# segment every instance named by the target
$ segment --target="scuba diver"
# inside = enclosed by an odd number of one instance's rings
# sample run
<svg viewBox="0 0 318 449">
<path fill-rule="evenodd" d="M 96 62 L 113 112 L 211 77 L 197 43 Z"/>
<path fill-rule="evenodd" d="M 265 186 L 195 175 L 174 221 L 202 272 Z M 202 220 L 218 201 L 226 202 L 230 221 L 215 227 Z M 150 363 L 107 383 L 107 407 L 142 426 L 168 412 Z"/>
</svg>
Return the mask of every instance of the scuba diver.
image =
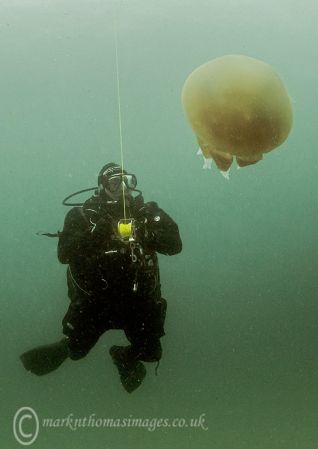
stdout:
<svg viewBox="0 0 318 449">
<path fill-rule="evenodd" d="M 165 299 L 161 297 L 161 290 L 157 252 L 167 255 L 173 255 L 181 252 L 182 246 L 177 223 L 154 202 L 144 202 L 141 191 L 136 189 L 137 180 L 135 175 L 128 173 L 115 163 L 108 163 L 101 170 L 98 176 L 98 187 L 93 196 L 83 203 L 65 203 L 68 199 L 83 191 L 71 195 L 64 200 L 63 204 L 75 206 L 66 215 L 62 232 L 58 232 L 58 259 L 63 264 L 67 264 L 67 282 L 70 305 L 62 322 L 64 338 L 56 343 L 38 347 L 24 353 L 20 357 L 25 368 L 35 374 L 40 376 L 55 370 L 68 358 L 75 360 L 85 357 L 104 332 L 110 329 L 123 329 L 130 344 L 126 346 L 112 346 L 109 353 L 118 370 L 121 382 L 126 391 L 130 393 L 140 386 L 146 374 L 146 370 L 143 362 L 160 362 L 162 351 L 160 339 L 164 334 L 164 324 L 167 304 Z"/>
</svg>

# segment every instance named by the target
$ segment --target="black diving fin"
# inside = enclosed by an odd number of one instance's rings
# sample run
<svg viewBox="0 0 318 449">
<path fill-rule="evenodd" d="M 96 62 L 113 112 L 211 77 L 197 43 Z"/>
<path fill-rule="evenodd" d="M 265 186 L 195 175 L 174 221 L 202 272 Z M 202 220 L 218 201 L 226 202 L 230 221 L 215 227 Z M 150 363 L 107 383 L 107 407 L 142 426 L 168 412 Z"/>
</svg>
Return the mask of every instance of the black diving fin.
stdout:
<svg viewBox="0 0 318 449">
<path fill-rule="evenodd" d="M 37 347 L 26 352 L 21 355 L 20 358 L 26 370 L 30 371 L 34 374 L 39 376 L 44 375 L 56 369 L 67 359 L 69 354 L 68 343 L 67 339 L 63 338 L 61 341 L 51 344 Z"/>
</svg>

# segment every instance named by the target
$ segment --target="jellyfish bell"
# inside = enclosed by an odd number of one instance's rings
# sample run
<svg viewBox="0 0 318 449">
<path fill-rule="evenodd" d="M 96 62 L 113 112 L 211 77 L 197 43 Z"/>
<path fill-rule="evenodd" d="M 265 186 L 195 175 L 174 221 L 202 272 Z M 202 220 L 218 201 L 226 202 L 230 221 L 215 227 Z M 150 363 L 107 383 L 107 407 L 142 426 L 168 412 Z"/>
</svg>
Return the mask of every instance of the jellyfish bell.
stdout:
<svg viewBox="0 0 318 449">
<path fill-rule="evenodd" d="M 262 61 L 243 55 L 228 55 L 212 60 L 200 66 L 189 75 L 184 84 L 182 92 L 182 102 L 185 113 L 196 136 L 203 155 L 206 160 L 213 159 L 219 169 L 225 173 L 229 169 L 235 156 L 238 166 L 242 167 L 256 163 L 263 158 L 263 154 L 271 151 L 281 145 L 287 138 L 292 126 L 293 116 L 291 100 L 281 79 L 270 65 Z"/>
</svg>

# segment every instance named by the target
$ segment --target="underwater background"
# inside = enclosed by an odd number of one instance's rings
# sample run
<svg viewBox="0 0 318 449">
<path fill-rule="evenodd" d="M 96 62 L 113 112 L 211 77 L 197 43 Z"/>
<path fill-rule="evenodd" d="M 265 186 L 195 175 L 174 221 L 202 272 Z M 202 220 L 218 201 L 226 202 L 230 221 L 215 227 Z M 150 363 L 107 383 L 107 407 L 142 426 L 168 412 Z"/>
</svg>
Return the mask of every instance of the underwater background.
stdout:
<svg viewBox="0 0 318 449">
<path fill-rule="evenodd" d="M 39 435 L 30 448 L 99 449 L 316 449 L 318 445 L 318 247 L 317 226 L 318 192 L 317 186 L 318 8 L 316 1 L 204 0 L 136 0 L 112 2 L 105 0 L 4 0 L 0 2 L 0 70 L 1 214 L 0 227 L 1 243 L 0 448 L 22 448 L 13 433 L 13 418 L 21 407 L 32 407 L 40 421 Z M 68 307 L 65 267 L 56 260 L 56 240 L 35 235 L 38 231 L 55 232 L 62 227 L 67 208 L 60 203 L 69 193 L 96 185 L 97 173 L 106 162 L 120 162 L 113 17 L 116 6 L 118 21 L 118 43 L 125 168 L 135 174 L 146 201 L 154 200 L 178 222 L 184 246 L 181 254 L 172 257 L 160 256 L 162 293 L 169 303 L 163 341 L 164 354 L 156 377 L 154 364 L 146 364 L 148 373 L 141 387 L 129 396 L 122 387 L 108 352 L 110 345 L 126 343 L 123 331 L 111 331 L 105 334 L 85 359 L 65 362 L 57 371 L 39 378 L 25 371 L 18 356 L 31 347 L 56 341 L 61 337 L 61 321 Z M 221 55 L 241 53 L 270 63 L 281 76 L 294 103 L 294 125 L 287 141 L 257 164 L 238 170 L 233 166 L 229 182 L 215 169 L 203 170 L 194 135 L 181 109 L 181 90 L 186 77 L 198 66 Z M 41 426 L 43 418 L 61 419 L 70 416 L 74 418 L 143 418 L 144 427 L 78 428 Z M 154 420 L 179 418 L 180 427 L 153 427 Z M 34 432 L 35 422 L 28 418 L 22 423 L 25 434 Z M 200 425 L 193 427 L 185 424 L 201 417 Z"/>
</svg>

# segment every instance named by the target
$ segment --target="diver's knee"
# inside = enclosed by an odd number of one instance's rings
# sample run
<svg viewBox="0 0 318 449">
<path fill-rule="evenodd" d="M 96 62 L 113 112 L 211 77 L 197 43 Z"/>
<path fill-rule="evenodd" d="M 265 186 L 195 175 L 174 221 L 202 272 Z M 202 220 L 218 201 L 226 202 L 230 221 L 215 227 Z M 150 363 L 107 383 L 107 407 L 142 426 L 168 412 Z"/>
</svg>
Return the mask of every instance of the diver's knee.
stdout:
<svg viewBox="0 0 318 449">
<path fill-rule="evenodd" d="M 75 361 L 83 358 L 87 355 L 91 348 L 91 346 L 87 346 L 85 347 L 84 345 L 80 344 L 80 342 L 75 339 L 70 339 L 72 338 L 67 337 L 68 347 L 68 354 L 69 358 Z"/>
<path fill-rule="evenodd" d="M 87 355 L 89 351 L 88 350 L 74 349 L 69 348 L 69 358 L 75 361 L 75 360 L 79 360 L 83 358 Z"/>
<path fill-rule="evenodd" d="M 159 361 L 162 357 L 162 348 L 160 340 L 159 339 L 157 340 L 148 341 L 140 348 L 139 353 L 139 360 L 147 362 L 155 362 Z"/>
</svg>

